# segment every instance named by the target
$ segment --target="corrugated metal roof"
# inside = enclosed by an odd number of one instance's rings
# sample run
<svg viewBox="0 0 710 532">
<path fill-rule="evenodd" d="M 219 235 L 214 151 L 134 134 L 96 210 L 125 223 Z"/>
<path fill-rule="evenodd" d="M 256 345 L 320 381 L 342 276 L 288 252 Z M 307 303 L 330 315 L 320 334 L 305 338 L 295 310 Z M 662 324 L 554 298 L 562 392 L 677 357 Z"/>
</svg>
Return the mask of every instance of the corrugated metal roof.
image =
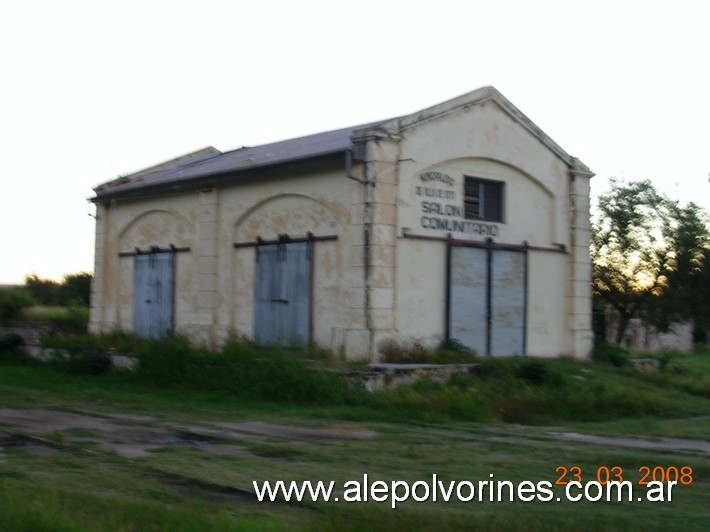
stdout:
<svg viewBox="0 0 710 532">
<path fill-rule="evenodd" d="M 358 130 L 375 128 L 389 120 L 381 121 L 272 143 L 254 147 L 246 147 L 194 161 L 189 160 L 185 163 L 151 172 L 142 171 L 104 184 L 95 189 L 97 199 L 133 193 L 141 189 L 165 186 L 172 184 L 185 183 L 193 180 L 306 159 L 344 151 L 351 146 L 351 136 Z"/>
</svg>

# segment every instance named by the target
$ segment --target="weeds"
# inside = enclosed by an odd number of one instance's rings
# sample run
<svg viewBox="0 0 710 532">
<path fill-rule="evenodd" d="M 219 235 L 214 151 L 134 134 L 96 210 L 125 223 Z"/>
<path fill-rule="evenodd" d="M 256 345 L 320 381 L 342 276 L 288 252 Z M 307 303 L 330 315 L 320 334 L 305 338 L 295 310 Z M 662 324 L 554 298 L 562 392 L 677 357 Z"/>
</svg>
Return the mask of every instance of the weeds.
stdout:
<svg viewBox="0 0 710 532">
<path fill-rule="evenodd" d="M 476 355 L 474 351 L 464 346 L 457 340 L 451 339 L 443 342 L 435 349 L 429 348 L 419 341 L 415 340 L 410 342 L 398 342 L 394 340 L 386 340 L 379 346 L 381 362 L 407 364 L 418 363 L 441 364 L 459 364 L 476 362 Z"/>
<path fill-rule="evenodd" d="M 21 315 L 24 309 L 35 304 L 34 300 L 28 292 L 23 288 L 4 288 L 0 290 L 0 322 L 5 322 L 18 319 Z"/>
<path fill-rule="evenodd" d="M 79 305 L 74 304 L 67 307 L 32 307 L 24 309 L 22 313 L 22 318 L 29 321 L 54 324 L 61 332 L 75 334 L 86 333 L 89 320 L 89 308 Z"/>
<path fill-rule="evenodd" d="M 610 364 L 616 367 L 624 367 L 632 365 L 628 359 L 629 352 L 621 346 L 604 342 L 595 347 L 591 357 L 598 362 Z"/>
<path fill-rule="evenodd" d="M 139 362 L 137 368 L 124 378 L 149 386 L 179 388 L 200 391 L 225 391 L 242 398 L 282 402 L 306 403 L 343 402 L 355 401 L 363 395 L 347 384 L 343 376 L 311 368 L 307 357 L 311 353 L 281 348 L 264 348 L 243 339 L 231 339 L 221 350 L 215 351 L 193 346 L 186 337 L 178 335 L 157 339 L 145 339 L 126 333 L 112 333 L 98 336 L 71 334 L 49 336 L 44 341 L 44 346 L 66 354 L 55 356 L 52 364 L 59 369 L 73 373 L 97 374 L 107 370 L 111 360 L 106 353 L 110 350 L 131 353 L 137 356 Z"/>
<path fill-rule="evenodd" d="M 66 332 L 43 337 L 42 342 L 42 347 L 57 349 L 63 349 L 70 353 L 79 353 L 87 351 L 102 351 L 115 350 L 124 353 L 136 353 L 139 346 L 150 342 L 131 333 L 118 331 L 97 335 L 92 335 L 73 332 Z"/>
<path fill-rule="evenodd" d="M 63 351 L 55 351 L 49 362 L 50 365 L 62 371 L 74 374 L 78 374 L 99 375 L 108 371 L 111 367 L 111 358 L 106 352 L 98 351 L 89 351 L 69 354 Z"/>
<path fill-rule="evenodd" d="M 62 350 L 51 365 L 66 373 L 99 375 L 108 369 L 106 350 L 113 349 L 134 354 L 140 360 L 135 371 L 113 376 L 135 386 L 222 394 L 243 400 L 333 407 L 350 419 L 386 419 L 394 421 L 461 419 L 474 421 L 493 420 L 520 423 L 545 423 L 561 421 L 593 421 L 651 415 L 664 416 L 702 414 L 708 408 L 704 398 L 710 397 L 710 356 L 663 353 L 662 371 L 642 375 L 618 361 L 619 356 L 626 362 L 625 351 L 607 346 L 596 351 L 595 362 L 581 362 L 569 359 L 489 358 L 479 362 L 473 374 L 455 376 L 445 385 L 423 380 L 394 389 L 368 393 L 359 385 L 350 384 L 342 374 L 322 369 L 327 362 L 321 349 L 314 364 L 311 350 L 258 346 L 248 340 L 233 338 L 219 352 L 193 346 L 184 336 L 174 336 L 156 340 L 142 339 L 124 332 L 101 336 L 59 335 L 47 339 L 45 344 Z M 445 351 L 444 346 L 436 351 L 415 345 L 408 356 L 401 345 L 390 344 L 392 360 L 431 360 L 432 353 Z M 458 353 L 465 357 L 472 357 L 471 353 Z"/>
</svg>

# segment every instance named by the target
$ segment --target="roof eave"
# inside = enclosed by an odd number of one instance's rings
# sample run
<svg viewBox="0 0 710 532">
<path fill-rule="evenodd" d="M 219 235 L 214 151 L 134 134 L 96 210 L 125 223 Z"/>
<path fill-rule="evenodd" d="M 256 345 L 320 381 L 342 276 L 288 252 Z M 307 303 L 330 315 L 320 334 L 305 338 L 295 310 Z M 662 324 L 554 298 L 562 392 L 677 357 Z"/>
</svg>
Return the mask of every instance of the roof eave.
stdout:
<svg viewBox="0 0 710 532">
<path fill-rule="evenodd" d="M 290 168 L 305 167 L 322 164 L 331 159 L 335 161 L 336 157 L 346 152 L 348 148 L 343 148 L 313 155 L 303 156 L 272 162 L 268 162 L 241 169 L 218 172 L 197 176 L 191 176 L 184 179 L 168 181 L 151 185 L 143 185 L 121 190 L 101 190 L 97 187 L 94 191 L 97 195 L 88 200 L 94 203 L 123 199 L 137 199 L 143 197 L 150 197 L 167 193 L 179 193 L 213 187 L 247 179 L 253 174 L 258 174 L 274 169 L 286 167 Z"/>
</svg>

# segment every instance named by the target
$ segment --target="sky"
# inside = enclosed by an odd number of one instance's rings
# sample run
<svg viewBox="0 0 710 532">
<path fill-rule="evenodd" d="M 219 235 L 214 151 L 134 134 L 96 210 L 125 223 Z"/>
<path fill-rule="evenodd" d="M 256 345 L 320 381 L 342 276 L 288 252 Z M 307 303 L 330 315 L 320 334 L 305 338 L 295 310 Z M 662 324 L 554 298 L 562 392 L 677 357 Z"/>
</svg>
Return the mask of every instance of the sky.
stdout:
<svg viewBox="0 0 710 532">
<path fill-rule="evenodd" d="M 27 273 L 60 280 L 63 274 L 93 270 L 94 208 L 88 200 L 96 186 L 114 178 L 209 145 L 225 151 L 411 113 L 487 85 L 494 86 L 563 148 L 594 170 L 593 195 L 605 191 L 610 177 L 652 180 L 661 190 L 682 201 L 694 201 L 710 211 L 710 3 L 695 0 L 491 1 L 300 0 L 190 0 L 0 0 L 0 284 L 22 283 Z"/>
</svg>

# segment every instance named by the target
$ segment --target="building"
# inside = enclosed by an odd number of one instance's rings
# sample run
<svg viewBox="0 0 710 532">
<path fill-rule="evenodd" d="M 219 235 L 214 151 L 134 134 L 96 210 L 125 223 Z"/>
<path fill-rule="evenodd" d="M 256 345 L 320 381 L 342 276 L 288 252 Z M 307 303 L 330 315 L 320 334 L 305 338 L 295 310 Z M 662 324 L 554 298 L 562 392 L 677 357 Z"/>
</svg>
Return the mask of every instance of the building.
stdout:
<svg viewBox="0 0 710 532">
<path fill-rule="evenodd" d="M 660 331 L 652 325 L 640 318 L 633 318 L 628 321 L 621 343 L 622 346 L 630 350 L 654 353 L 666 350 L 674 350 L 688 353 L 693 351 L 694 337 L 694 324 L 690 322 L 675 322 L 664 332 Z M 605 313 L 604 328 L 604 341 L 615 344 L 618 330 L 616 313 L 609 310 Z"/>
<path fill-rule="evenodd" d="M 356 358 L 375 359 L 384 340 L 417 340 L 433 346 L 446 338 L 459 340 L 482 355 L 588 356 L 592 345 L 589 240 L 589 169 L 550 139 L 493 87 L 487 87 L 407 116 L 224 153 L 211 147 L 99 186 L 93 199 L 97 207 L 96 258 L 90 329 L 95 332 L 123 329 L 154 337 L 174 329 L 210 346 L 221 343 L 231 334 L 248 335 L 259 342 L 288 344 L 312 342 Z"/>
</svg>

